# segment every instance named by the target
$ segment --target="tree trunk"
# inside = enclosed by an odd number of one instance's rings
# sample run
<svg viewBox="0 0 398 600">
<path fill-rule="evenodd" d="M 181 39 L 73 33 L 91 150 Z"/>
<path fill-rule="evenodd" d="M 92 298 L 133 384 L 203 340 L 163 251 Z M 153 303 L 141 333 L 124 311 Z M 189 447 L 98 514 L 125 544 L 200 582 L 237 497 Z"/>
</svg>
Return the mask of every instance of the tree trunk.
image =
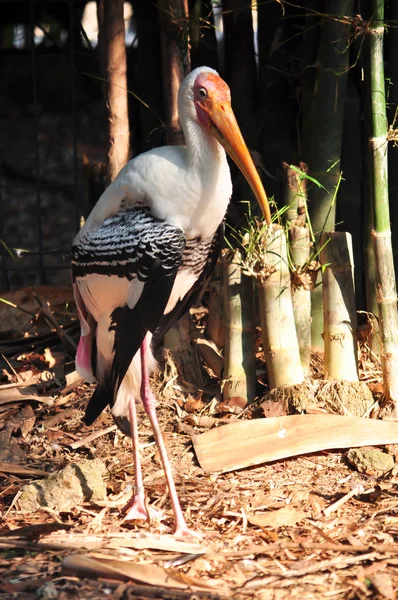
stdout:
<svg viewBox="0 0 398 600">
<path fill-rule="evenodd" d="M 107 178 L 110 184 L 121 169 L 127 162 L 130 156 L 130 140 L 127 93 L 127 69 L 125 39 L 125 28 L 123 12 L 123 0 L 100 0 L 98 13 L 100 30 L 99 39 L 102 47 L 99 48 L 104 77 L 106 81 L 105 87 L 108 112 L 109 138 Z"/>
<path fill-rule="evenodd" d="M 161 36 L 162 75 L 165 101 L 165 112 L 166 134 L 168 144 L 183 144 L 184 140 L 178 117 L 178 90 L 183 79 L 190 71 L 189 39 L 188 28 L 188 0 L 158 0 L 157 5 Z"/>
</svg>

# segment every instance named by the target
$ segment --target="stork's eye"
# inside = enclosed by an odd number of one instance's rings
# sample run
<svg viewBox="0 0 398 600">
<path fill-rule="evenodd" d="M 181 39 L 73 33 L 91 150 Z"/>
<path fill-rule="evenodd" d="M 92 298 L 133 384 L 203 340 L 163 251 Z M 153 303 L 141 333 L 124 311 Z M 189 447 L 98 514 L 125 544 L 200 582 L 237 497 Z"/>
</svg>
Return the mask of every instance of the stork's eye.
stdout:
<svg viewBox="0 0 398 600">
<path fill-rule="evenodd" d="M 198 94 L 201 99 L 203 99 L 207 98 L 208 94 L 206 89 L 202 87 L 198 90 Z"/>
</svg>

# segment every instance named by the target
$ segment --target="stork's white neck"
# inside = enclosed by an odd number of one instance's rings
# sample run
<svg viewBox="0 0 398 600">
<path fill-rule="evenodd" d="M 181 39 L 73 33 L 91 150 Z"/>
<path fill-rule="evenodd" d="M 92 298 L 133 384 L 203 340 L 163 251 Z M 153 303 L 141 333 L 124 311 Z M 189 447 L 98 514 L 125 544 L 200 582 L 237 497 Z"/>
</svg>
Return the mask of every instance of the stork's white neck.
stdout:
<svg viewBox="0 0 398 600">
<path fill-rule="evenodd" d="M 226 162 L 226 154 L 224 150 L 211 133 L 205 130 L 203 126 L 189 118 L 185 119 L 181 118 L 186 143 L 187 155 L 187 166 L 191 168 L 209 168 L 218 170 L 223 162 Z"/>
<path fill-rule="evenodd" d="M 213 235 L 217 229 L 225 214 L 231 196 L 232 186 L 229 167 L 225 151 L 212 134 L 196 121 L 190 118 L 185 119 L 181 118 L 181 122 L 185 136 L 186 146 L 185 160 L 187 172 L 191 175 L 190 180 L 196 186 L 196 201 L 191 205 L 189 222 L 184 227 L 188 239 L 198 237 L 204 239 Z"/>
</svg>

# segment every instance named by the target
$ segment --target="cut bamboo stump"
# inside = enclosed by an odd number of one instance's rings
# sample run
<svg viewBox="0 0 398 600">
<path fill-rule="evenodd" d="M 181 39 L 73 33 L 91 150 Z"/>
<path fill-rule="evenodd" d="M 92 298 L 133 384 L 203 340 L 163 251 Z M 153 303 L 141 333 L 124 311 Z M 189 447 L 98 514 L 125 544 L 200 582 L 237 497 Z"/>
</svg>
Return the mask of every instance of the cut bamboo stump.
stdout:
<svg viewBox="0 0 398 600">
<path fill-rule="evenodd" d="M 265 264 L 262 273 L 257 277 L 257 282 L 263 343 L 267 366 L 270 389 L 286 385 L 295 385 L 303 382 L 304 378 L 301 362 L 294 318 L 292 302 L 290 273 L 288 265 L 286 239 L 284 230 L 277 223 L 268 227 L 263 240 L 265 251 Z"/>
<path fill-rule="evenodd" d="M 208 334 L 213 341 L 220 349 L 224 349 L 225 341 L 224 314 L 223 307 L 223 291 L 221 282 L 219 280 L 211 281 L 210 288 L 209 311 L 208 317 L 207 330 Z"/>
<path fill-rule="evenodd" d="M 292 303 L 302 367 L 305 374 L 309 372 L 311 348 L 311 299 L 312 277 L 305 269 L 310 257 L 311 243 L 308 225 L 299 220 L 294 220 L 289 229 L 290 247 L 293 265 L 294 270 L 292 274 Z"/>
<path fill-rule="evenodd" d="M 291 222 L 297 219 L 304 223 L 306 219 L 306 188 L 307 180 L 302 177 L 300 173 L 290 167 L 287 163 L 283 162 L 282 165 L 284 171 L 285 183 L 285 204 L 287 208 L 286 215 L 286 219 Z M 301 161 L 300 165 L 300 169 L 303 173 L 307 173 L 308 169 L 307 165 Z"/>
<path fill-rule="evenodd" d="M 392 260 L 392 251 L 391 230 L 380 233 L 372 232 L 377 270 L 377 299 L 381 328 L 382 346 L 383 350 L 381 356 L 383 371 L 383 380 L 386 397 L 382 407 L 388 415 L 389 411 L 396 416 L 398 412 L 398 328 L 397 297 L 394 264 Z"/>
<path fill-rule="evenodd" d="M 232 258 L 226 255 L 223 262 L 224 317 L 225 329 L 225 356 L 223 377 L 224 381 L 223 394 L 224 400 L 235 398 L 243 398 L 246 403 L 253 400 L 255 396 L 256 377 L 255 368 L 255 339 L 253 293 L 253 279 L 242 273 L 240 252 L 236 250 Z"/>
<path fill-rule="evenodd" d="M 325 352 L 325 378 L 352 381 L 358 381 L 357 349 L 357 328 L 354 284 L 352 239 L 350 233 L 340 232 L 328 232 L 321 235 L 321 264 L 325 267 L 323 275 L 324 334 Z"/>
</svg>

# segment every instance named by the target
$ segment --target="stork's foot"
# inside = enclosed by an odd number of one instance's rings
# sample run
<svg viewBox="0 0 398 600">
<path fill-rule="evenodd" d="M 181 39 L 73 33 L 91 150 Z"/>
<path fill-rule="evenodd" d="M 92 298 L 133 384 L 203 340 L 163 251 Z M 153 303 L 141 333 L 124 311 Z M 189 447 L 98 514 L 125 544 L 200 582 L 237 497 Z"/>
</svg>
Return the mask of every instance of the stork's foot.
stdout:
<svg viewBox="0 0 398 600">
<path fill-rule="evenodd" d="M 189 540 L 198 541 L 203 539 L 203 535 L 199 532 L 194 531 L 188 528 L 185 522 L 176 524 L 176 527 L 174 533 L 174 537 L 179 540 Z"/>
<path fill-rule="evenodd" d="M 124 520 L 145 520 L 149 522 L 153 520 L 159 520 L 162 518 L 162 514 L 153 507 L 148 507 L 145 500 L 145 496 L 142 494 L 135 494 L 127 504 L 121 511 L 124 516 Z"/>
</svg>

